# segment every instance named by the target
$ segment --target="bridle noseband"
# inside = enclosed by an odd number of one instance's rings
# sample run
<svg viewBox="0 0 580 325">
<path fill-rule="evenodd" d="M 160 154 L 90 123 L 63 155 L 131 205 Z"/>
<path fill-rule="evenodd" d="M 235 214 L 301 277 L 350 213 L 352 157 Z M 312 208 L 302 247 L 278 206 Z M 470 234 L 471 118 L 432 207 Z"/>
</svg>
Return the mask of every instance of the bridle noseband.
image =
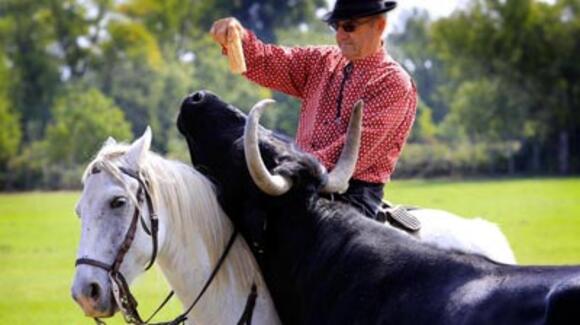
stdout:
<svg viewBox="0 0 580 325">
<path fill-rule="evenodd" d="M 237 229 L 233 232 L 224 250 L 212 272 L 197 296 L 189 307 L 172 321 L 152 324 L 151 319 L 164 307 L 174 294 L 172 290 L 160 305 L 147 320 L 143 321 L 137 310 L 138 303 L 130 291 L 127 281 L 119 270 L 124 258 L 134 239 L 139 219 L 144 230 L 152 239 L 152 251 L 151 258 L 144 271 L 149 270 L 154 263 L 157 255 L 158 245 L 158 218 L 154 210 L 151 197 L 146 185 L 137 172 L 122 167 L 118 167 L 121 172 L 137 180 L 139 185 L 136 195 L 138 203 L 142 203 L 144 194 L 149 214 L 151 229 L 148 229 L 137 205 L 129 227 L 112 265 L 90 258 L 78 258 L 75 262 L 75 267 L 79 265 L 88 265 L 103 269 L 107 272 L 111 283 L 114 298 L 126 322 L 130 324 L 144 325 L 148 324 L 155 325 L 175 325 L 184 323 L 187 318 L 186 315 L 192 310 L 203 295 L 215 277 L 232 247 L 238 234 Z M 256 284 L 253 284 L 243 313 L 237 324 L 250 324 L 257 296 Z M 106 324 L 98 318 L 94 318 L 95 322 L 100 325 Z M 99 173 L 100 169 L 94 168 L 91 174 Z"/>
</svg>

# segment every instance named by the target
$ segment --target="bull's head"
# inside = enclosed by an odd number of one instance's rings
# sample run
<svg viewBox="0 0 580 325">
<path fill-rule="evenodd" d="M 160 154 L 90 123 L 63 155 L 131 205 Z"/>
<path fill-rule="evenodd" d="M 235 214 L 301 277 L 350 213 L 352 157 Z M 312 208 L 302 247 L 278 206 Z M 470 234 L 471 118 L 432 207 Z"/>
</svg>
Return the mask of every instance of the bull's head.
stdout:
<svg viewBox="0 0 580 325">
<path fill-rule="evenodd" d="M 327 174 L 323 166 L 311 156 L 298 150 L 286 139 L 266 129 L 258 127 L 258 120 L 266 105 L 274 101 L 268 100 L 262 101 L 255 105 L 249 118 L 237 108 L 222 101 L 219 97 L 208 91 L 200 91 L 190 95 L 183 101 L 177 124 L 180 131 L 187 139 L 192 161 L 194 165 L 218 181 L 222 186 L 225 182 L 231 187 L 233 181 L 247 175 L 247 167 L 253 180 L 261 190 L 270 195 L 277 196 L 286 193 L 293 184 L 293 179 L 301 178 L 297 181 L 305 182 L 303 178 L 305 172 L 318 188 L 318 191 L 328 193 L 343 192 L 347 189 L 348 181 L 353 173 L 360 144 L 362 101 L 357 103 L 353 112 L 348 130 L 347 142 L 339 160 L 331 173 Z"/>
<path fill-rule="evenodd" d="M 185 137 L 189 147 L 192 163 L 203 171 L 207 171 L 206 166 L 210 166 L 209 172 L 213 174 L 226 171 L 232 167 L 232 157 L 236 152 L 232 149 L 237 139 L 242 136 L 246 117 L 240 110 L 226 103 L 214 94 L 208 91 L 199 91 L 190 95 L 183 100 L 177 123 L 178 129 Z"/>
<path fill-rule="evenodd" d="M 193 165 L 211 179 L 215 185 L 219 200 L 224 210 L 249 243 L 264 243 L 264 225 L 270 217 L 265 205 L 273 202 L 265 199 L 269 197 L 258 189 L 250 177 L 244 156 L 242 137 L 247 118 L 239 109 L 223 101 L 217 96 L 207 91 L 199 91 L 188 96 L 182 103 L 177 123 L 179 131 L 183 134 L 187 141 Z M 263 129 L 259 129 L 260 147 L 266 168 L 274 172 L 292 178 L 295 184 L 307 183 L 309 193 L 316 193 L 325 179 L 326 174 L 318 161 L 309 155 L 293 150 L 291 142 Z M 256 246 L 252 245 L 253 252 L 257 252 Z"/>
</svg>

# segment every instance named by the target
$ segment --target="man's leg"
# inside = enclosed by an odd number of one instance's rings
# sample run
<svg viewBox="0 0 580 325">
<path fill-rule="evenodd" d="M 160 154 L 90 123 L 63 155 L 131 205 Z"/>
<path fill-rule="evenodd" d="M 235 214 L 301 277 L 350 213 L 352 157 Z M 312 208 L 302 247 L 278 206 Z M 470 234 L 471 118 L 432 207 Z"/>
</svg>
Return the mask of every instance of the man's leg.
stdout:
<svg viewBox="0 0 580 325">
<path fill-rule="evenodd" d="M 376 220 L 377 213 L 381 204 L 383 196 L 383 190 L 384 184 L 379 184 L 371 183 L 355 180 L 350 180 L 349 187 L 346 193 L 339 195 L 335 195 L 336 199 L 351 205 L 358 209 L 360 211 L 366 216 Z"/>
</svg>

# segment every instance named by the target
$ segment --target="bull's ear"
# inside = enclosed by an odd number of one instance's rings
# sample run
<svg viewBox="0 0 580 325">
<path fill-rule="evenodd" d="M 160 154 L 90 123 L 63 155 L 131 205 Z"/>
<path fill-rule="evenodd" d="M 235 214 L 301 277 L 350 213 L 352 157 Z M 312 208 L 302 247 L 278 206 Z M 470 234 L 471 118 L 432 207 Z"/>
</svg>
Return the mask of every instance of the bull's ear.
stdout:
<svg viewBox="0 0 580 325">
<path fill-rule="evenodd" d="M 125 155 L 125 158 L 130 167 L 136 169 L 140 169 L 141 163 L 145 158 L 146 153 L 149 151 L 151 145 L 152 137 L 152 133 L 149 125 L 142 136 L 133 142 Z"/>
<path fill-rule="evenodd" d="M 117 142 L 114 138 L 109 136 L 105 142 L 104 141 L 103 147 L 107 147 L 108 146 L 117 144 Z"/>
</svg>

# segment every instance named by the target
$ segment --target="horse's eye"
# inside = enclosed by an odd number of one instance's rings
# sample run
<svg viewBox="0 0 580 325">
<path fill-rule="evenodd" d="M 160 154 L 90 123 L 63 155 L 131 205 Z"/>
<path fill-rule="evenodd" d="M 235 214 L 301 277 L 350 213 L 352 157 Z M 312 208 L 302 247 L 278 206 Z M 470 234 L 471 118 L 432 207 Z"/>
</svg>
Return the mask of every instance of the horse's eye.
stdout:
<svg viewBox="0 0 580 325">
<path fill-rule="evenodd" d="M 125 205 L 126 203 L 126 198 L 121 196 L 120 196 L 112 199 L 110 203 L 110 207 L 114 209 L 119 208 Z"/>
</svg>

